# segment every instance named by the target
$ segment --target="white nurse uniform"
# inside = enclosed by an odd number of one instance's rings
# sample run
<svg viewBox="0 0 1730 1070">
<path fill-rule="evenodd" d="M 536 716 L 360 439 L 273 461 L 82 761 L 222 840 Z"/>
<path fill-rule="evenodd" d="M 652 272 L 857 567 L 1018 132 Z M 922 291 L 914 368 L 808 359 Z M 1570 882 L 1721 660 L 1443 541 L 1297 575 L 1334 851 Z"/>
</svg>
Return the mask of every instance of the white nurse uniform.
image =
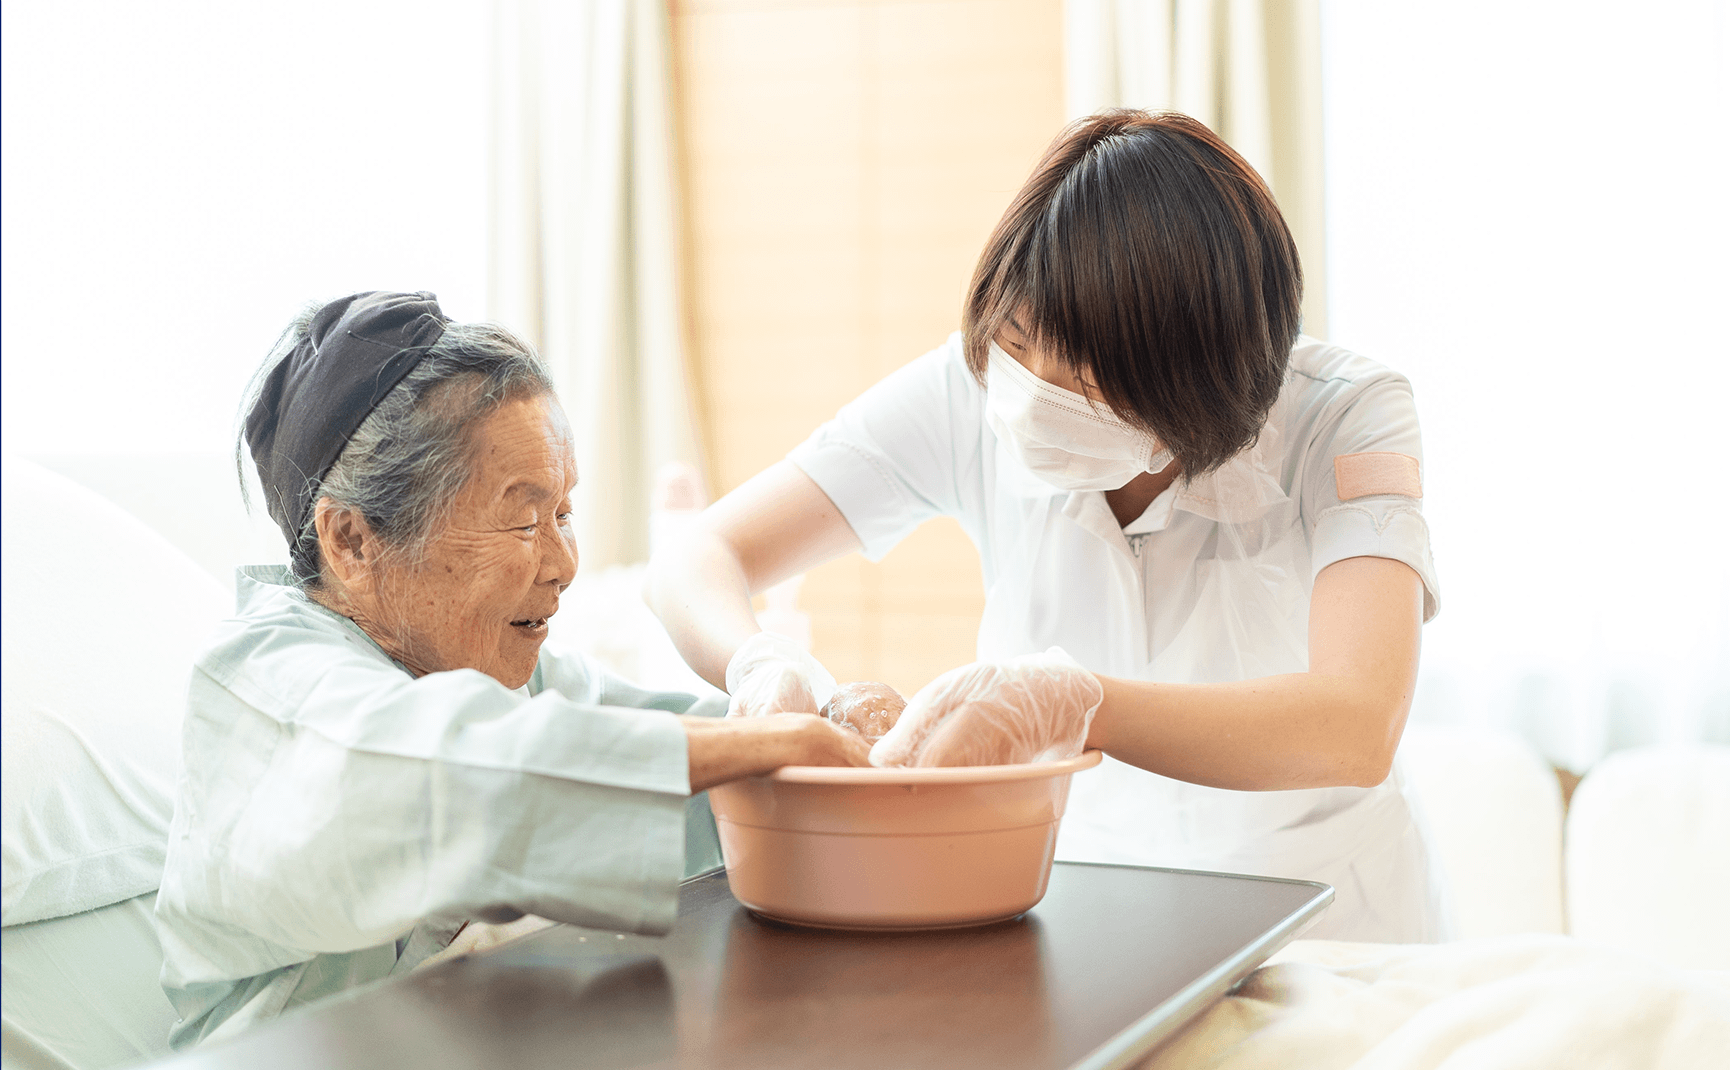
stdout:
<svg viewBox="0 0 1730 1070">
<path fill-rule="evenodd" d="M 1088 669 L 1111 676 L 1209 684 L 1308 670 L 1307 613 L 1314 576 L 1331 563 L 1355 556 L 1379 556 L 1407 563 L 1422 578 L 1426 622 L 1440 605 L 1417 480 L 1422 446 L 1408 380 L 1373 361 L 1306 337 L 1294 347 L 1286 384 L 1256 445 L 1208 476 L 1168 488 L 1132 523 L 1120 527 L 1101 491 L 1061 491 L 1033 477 L 988 425 L 984 391 L 965 365 L 959 333 L 940 347 L 894 373 L 850 404 L 789 455 L 834 502 L 875 561 L 929 517 L 956 516 L 979 549 L 987 597 L 977 656 L 990 661 L 1061 646 Z M 1442 939 L 1445 926 L 1436 869 L 1398 770 L 1382 785 L 1247 793 L 1182 783 L 1108 759 L 1098 770 L 1075 780 L 1057 851 L 1063 859 L 1181 867 L 1321 880 L 1336 887 L 1336 901 L 1312 934 L 1338 939 L 1414 942 Z"/>
</svg>

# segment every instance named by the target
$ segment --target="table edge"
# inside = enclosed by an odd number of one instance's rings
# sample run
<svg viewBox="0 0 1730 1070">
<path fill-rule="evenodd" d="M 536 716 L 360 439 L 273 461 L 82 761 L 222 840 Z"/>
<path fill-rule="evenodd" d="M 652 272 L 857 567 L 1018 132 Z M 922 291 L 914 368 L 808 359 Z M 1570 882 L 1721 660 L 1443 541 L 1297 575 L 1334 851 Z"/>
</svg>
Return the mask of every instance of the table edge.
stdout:
<svg viewBox="0 0 1730 1070">
<path fill-rule="evenodd" d="M 1317 890 L 1315 894 L 1285 919 L 1075 1063 L 1069 1070 L 1127 1070 L 1212 1005 L 1274 954 L 1311 926 L 1336 895 L 1332 886 L 1316 881 L 1215 871 L 1088 862 L 1060 862 L 1055 865 L 1155 870 L 1304 886 Z"/>
</svg>

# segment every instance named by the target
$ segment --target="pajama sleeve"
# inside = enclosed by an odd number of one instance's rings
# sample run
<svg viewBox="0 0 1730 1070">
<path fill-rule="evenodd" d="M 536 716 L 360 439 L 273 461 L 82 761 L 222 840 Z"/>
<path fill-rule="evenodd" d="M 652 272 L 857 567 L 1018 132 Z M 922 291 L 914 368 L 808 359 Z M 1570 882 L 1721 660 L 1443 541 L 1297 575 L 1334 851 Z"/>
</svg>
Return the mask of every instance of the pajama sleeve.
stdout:
<svg viewBox="0 0 1730 1070">
<path fill-rule="evenodd" d="M 401 938 L 422 918 L 457 916 L 500 922 L 527 913 L 586 926 L 659 933 L 673 925 L 688 836 L 688 768 L 684 730 L 667 708 L 695 701 L 594 679 L 577 701 L 551 686 L 530 697 L 471 669 L 411 677 L 358 637 L 296 620 L 237 628 L 201 659 L 192 676 L 185 736 L 186 768 L 157 909 L 165 956 L 164 985 L 192 1006 L 220 986 L 319 956 L 374 947 Z M 655 695 L 662 708 L 626 708 L 595 699 L 633 700 Z"/>
</svg>

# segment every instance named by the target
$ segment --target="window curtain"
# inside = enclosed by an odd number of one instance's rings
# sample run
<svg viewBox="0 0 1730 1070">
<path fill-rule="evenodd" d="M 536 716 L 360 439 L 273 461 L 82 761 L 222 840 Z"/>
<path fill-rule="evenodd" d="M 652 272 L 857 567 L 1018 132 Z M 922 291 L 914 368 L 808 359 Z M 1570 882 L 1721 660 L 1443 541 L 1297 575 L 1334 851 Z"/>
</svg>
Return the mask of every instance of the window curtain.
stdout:
<svg viewBox="0 0 1730 1070">
<path fill-rule="evenodd" d="M 1327 337 L 1319 0 L 1065 0 L 1065 85 L 1067 114 L 1074 119 L 1111 106 L 1178 111 L 1199 119 L 1232 145 L 1269 183 L 1298 245 L 1305 273 L 1304 330 L 1311 335 Z"/>
<path fill-rule="evenodd" d="M 535 344 L 548 363 L 573 429 L 580 475 L 575 504 L 578 543 L 585 568 L 642 561 L 648 556 L 651 489 L 657 472 L 674 463 L 703 471 L 683 334 L 668 19 L 663 0 L 495 0 L 493 12 L 491 188 L 489 315 Z"/>
</svg>

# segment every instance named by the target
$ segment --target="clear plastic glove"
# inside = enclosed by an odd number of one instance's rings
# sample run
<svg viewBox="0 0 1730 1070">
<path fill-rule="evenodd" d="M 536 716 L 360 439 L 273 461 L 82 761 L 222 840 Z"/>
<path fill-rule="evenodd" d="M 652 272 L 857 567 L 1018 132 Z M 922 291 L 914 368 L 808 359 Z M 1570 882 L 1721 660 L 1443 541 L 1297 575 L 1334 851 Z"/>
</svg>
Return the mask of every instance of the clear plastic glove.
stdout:
<svg viewBox="0 0 1730 1070">
<path fill-rule="evenodd" d="M 978 662 L 947 672 L 917 692 L 893 728 L 873 747 L 870 757 L 873 766 L 968 766 L 1010 764 L 1063 759 L 1081 754 L 1094 715 L 1103 699 L 1103 688 L 1096 677 L 1055 646 L 1042 654 L 1027 655 L 1001 662 Z"/>
<path fill-rule="evenodd" d="M 760 632 L 744 642 L 737 650 L 728 664 L 725 681 L 730 698 L 728 717 L 757 716 L 774 713 L 818 713 L 836 690 L 836 680 L 818 661 L 791 639 L 774 633 Z"/>
</svg>

